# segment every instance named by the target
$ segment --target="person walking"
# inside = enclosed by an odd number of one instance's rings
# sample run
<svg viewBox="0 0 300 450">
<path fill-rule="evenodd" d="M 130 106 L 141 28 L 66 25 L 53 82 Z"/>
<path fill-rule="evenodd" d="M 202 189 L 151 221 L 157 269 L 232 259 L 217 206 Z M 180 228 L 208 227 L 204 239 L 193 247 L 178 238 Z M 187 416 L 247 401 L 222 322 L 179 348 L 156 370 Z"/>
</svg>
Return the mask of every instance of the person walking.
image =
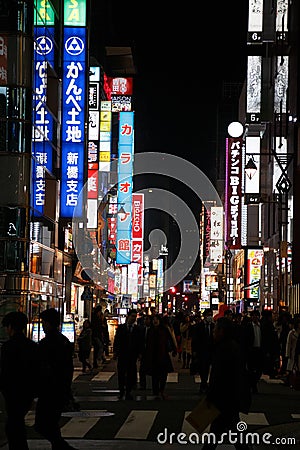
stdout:
<svg viewBox="0 0 300 450">
<path fill-rule="evenodd" d="M 72 395 L 71 390 L 73 371 L 73 348 L 71 342 L 59 331 L 60 319 L 60 314 L 56 309 L 51 308 L 43 311 L 40 315 L 45 336 L 38 344 L 40 364 L 40 372 L 38 378 L 40 382 L 35 417 L 35 430 L 51 442 L 52 450 L 58 450 L 75 449 L 62 438 L 59 423 L 65 405 L 70 399 Z"/>
<path fill-rule="evenodd" d="M 250 373 L 252 392 L 256 394 L 258 390 L 257 384 L 260 379 L 263 372 L 263 360 L 262 339 L 262 335 L 260 321 L 260 313 L 257 309 L 250 312 L 250 321 L 245 325 L 244 334 L 244 346 L 247 364 Z"/>
<path fill-rule="evenodd" d="M 152 316 L 148 315 L 146 315 L 143 322 L 143 325 L 139 325 L 141 329 L 141 333 L 142 345 L 141 355 L 139 367 L 139 385 L 141 390 L 145 390 L 147 386 L 147 377 L 145 364 L 146 356 L 146 348 L 147 336 L 151 326 L 152 322 Z"/>
<path fill-rule="evenodd" d="M 102 307 L 98 304 L 94 309 L 92 313 L 91 320 L 92 337 L 93 353 L 93 368 L 95 369 L 99 368 L 98 361 L 102 357 L 104 349 L 103 341 L 102 326 L 101 313 L 102 315 Z"/>
<path fill-rule="evenodd" d="M 145 361 L 146 373 L 152 376 L 152 389 L 155 399 L 166 399 L 165 389 L 168 373 L 173 372 L 174 370 L 170 355 L 170 351 L 176 357 L 176 341 L 175 336 L 172 336 L 170 329 L 163 322 L 159 315 L 153 316 L 152 325 L 147 335 Z"/>
<path fill-rule="evenodd" d="M 300 335 L 300 319 L 298 318 L 294 320 L 293 327 L 290 331 L 287 338 L 286 349 L 286 356 L 288 361 L 287 364 L 287 371 L 289 375 L 293 370 L 295 366 L 299 366 L 295 363 L 295 357 L 296 351 L 297 341 Z M 288 376 L 287 378 L 287 384 L 288 382 Z M 297 363 L 299 362 L 297 360 L 296 363 Z"/>
<path fill-rule="evenodd" d="M 77 339 L 79 349 L 78 356 L 79 360 L 82 364 L 82 372 L 85 374 L 87 366 L 92 372 L 92 367 L 89 361 L 90 351 L 91 353 L 92 341 L 92 332 L 90 324 L 90 322 L 87 318 L 83 323 L 83 327 L 81 332 Z"/>
<path fill-rule="evenodd" d="M 25 416 L 30 409 L 37 392 L 36 382 L 39 364 L 38 355 L 38 346 L 24 334 L 28 321 L 27 317 L 24 313 L 15 311 L 5 315 L 2 321 L 2 325 L 5 329 L 9 339 L 3 343 L 1 350 L 0 375 L 0 388 L 5 402 L 6 418 L 5 430 L 8 441 L 8 446 L 9 450 L 28 450 L 25 422 Z"/>
<path fill-rule="evenodd" d="M 192 343 L 191 341 L 192 351 L 193 365 L 195 366 L 195 370 L 197 370 L 200 376 L 200 387 L 199 394 L 205 393 L 208 387 L 208 382 L 212 359 L 213 339 L 213 331 L 215 325 L 213 321 L 213 314 L 212 309 L 208 308 L 204 310 L 203 315 L 204 320 L 198 323 L 193 327 L 192 334 Z M 197 365 L 199 369 L 196 369 Z"/>
<path fill-rule="evenodd" d="M 213 403 L 221 413 L 212 422 L 210 428 L 210 433 L 213 433 L 217 443 L 221 441 L 229 430 L 233 432 L 238 432 L 237 425 L 240 420 L 239 416 L 239 412 L 248 413 L 251 405 L 251 395 L 250 384 L 248 380 L 245 361 L 241 354 L 241 348 L 235 338 L 234 326 L 232 320 L 225 317 L 221 317 L 217 321 L 213 332 L 214 346 L 210 379 L 209 386 L 207 392 L 207 401 Z M 236 449 L 243 450 L 249 449 L 249 445 L 241 443 L 239 439 L 234 445 Z M 214 449 L 219 445 L 208 441 L 203 445 L 203 450 Z M 223 446 L 227 442 L 221 442 Z"/>
<path fill-rule="evenodd" d="M 192 328 L 192 324 L 191 319 L 189 315 L 186 315 L 180 325 L 180 329 L 182 346 L 182 360 L 183 364 L 182 368 L 185 369 L 189 369 L 190 367 L 191 358 L 192 352 L 191 344 L 192 340 L 192 334 L 191 330 Z"/>
<path fill-rule="evenodd" d="M 132 391 L 137 383 L 137 360 L 140 356 L 142 352 L 142 342 L 140 330 L 136 323 L 137 314 L 136 310 L 132 309 L 128 311 L 128 312 L 125 324 L 120 324 L 117 329 L 115 335 L 113 347 L 113 359 L 117 360 L 117 364 L 118 384 L 120 393 L 119 394 L 119 400 L 123 399 L 124 395 L 126 400 L 133 400 Z"/>
</svg>

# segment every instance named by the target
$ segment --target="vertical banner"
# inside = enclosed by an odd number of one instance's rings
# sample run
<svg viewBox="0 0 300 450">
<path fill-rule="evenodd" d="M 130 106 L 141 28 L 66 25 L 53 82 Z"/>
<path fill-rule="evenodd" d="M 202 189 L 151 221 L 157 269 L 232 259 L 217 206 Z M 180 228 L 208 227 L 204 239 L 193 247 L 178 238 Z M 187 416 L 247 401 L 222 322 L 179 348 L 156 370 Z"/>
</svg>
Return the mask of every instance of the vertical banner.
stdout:
<svg viewBox="0 0 300 450">
<path fill-rule="evenodd" d="M 210 241 L 210 262 L 216 264 L 222 263 L 223 259 L 223 207 L 211 207 L 211 218 Z"/>
<path fill-rule="evenodd" d="M 260 122 L 261 106 L 261 100 L 262 78 L 262 56 L 254 56 L 250 55 L 247 59 L 247 96 L 246 115 L 248 123 L 255 123 Z"/>
<path fill-rule="evenodd" d="M 255 300 L 259 300 L 259 293 L 261 273 L 261 268 L 263 264 L 264 253 L 263 249 L 252 249 L 248 248 L 246 251 L 246 287 L 244 291 L 245 298 Z"/>
<path fill-rule="evenodd" d="M 8 42 L 7 35 L 0 35 L 0 86 L 4 86 L 8 84 L 7 75 L 7 46 Z"/>
<path fill-rule="evenodd" d="M 131 258 L 132 262 L 138 263 L 138 285 L 143 285 L 143 236 L 144 226 L 143 228 L 144 220 L 144 194 L 139 194 L 133 193 L 132 198 L 132 256 Z"/>
<path fill-rule="evenodd" d="M 48 27 L 36 26 L 34 29 L 34 54 L 33 103 L 33 134 L 32 138 L 33 144 L 33 195 L 33 208 L 42 214 L 44 210 L 45 198 L 45 169 L 52 173 L 52 147 L 51 143 L 53 139 L 53 118 L 46 107 L 47 97 L 47 70 L 48 64 L 54 67 L 54 27 Z"/>
<path fill-rule="evenodd" d="M 84 27 L 80 28 L 72 28 L 64 27 L 63 73 L 63 84 L 62 131 L 62 169 L 61 192 L 61 217 L 72 217 L 76 206 L 76 215 L 81 216 L 82 200 L 79 195 L 83 187 L 84 175 L 84 152 L 85 132 L 84 128 L 85 122 L 85 98 L 86 84 L 85 80 L 86 74 L 86 30 Z"/>
<path fill-rule="evenodd" d="M 263 17 L 263 0 L 249 0 L 248 19 L 248 35 L 247 39 L 248 43 L 262 43 Z"/>
<path fill-rule="evenodd" d="M 116 264 L 131 264 L 131 232 L 132 210 L 132 188 L 133 182 L 132 178 L 133 172 L 133 159 L 134 127 L 134 112 L 120 112 L 119 121 L 119 147 L 118 170 L 118 201 L 119 211 L 117 215 L 117 245 Z"/>
<path fill-rule="evenodd" d="M 225 221 L 226 225 L 225 236 L 225 241 L 226 247 L 230 247 L 232 249 L 241 249 L 241 212 L 242 190 L 242 145 L 243 141 L 241 137 L 239 138 L 227 138 L 226 143 L 226 171 L 225 194 Z"/>
</svg>

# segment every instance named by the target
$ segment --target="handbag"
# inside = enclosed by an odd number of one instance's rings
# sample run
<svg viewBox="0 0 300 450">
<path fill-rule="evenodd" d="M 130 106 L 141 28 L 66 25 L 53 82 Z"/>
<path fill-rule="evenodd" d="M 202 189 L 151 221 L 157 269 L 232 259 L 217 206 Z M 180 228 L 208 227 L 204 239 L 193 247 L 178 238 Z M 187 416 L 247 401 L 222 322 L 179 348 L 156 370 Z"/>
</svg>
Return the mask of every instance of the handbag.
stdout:
<svg viewBox="0 0 300 450">
<path fill-rule="evenodd" d="M 215 418 L 219 416 L 220 412 L 218 408 L 210 401 L 209 402 L 205 394 L 198 403 L 186 418 L 186 421 L 191 425 L 201 434 L 207 427 L 207 426 L 211 424 Z"/>
<path fill-rule="evenodd" d="M 290 374 L 289 377 L 289 383 L 290 387 L 296 390 L 300 390 L 300 372 L 297 365 L 294 365 L 293 369 Z"/>
</svg>

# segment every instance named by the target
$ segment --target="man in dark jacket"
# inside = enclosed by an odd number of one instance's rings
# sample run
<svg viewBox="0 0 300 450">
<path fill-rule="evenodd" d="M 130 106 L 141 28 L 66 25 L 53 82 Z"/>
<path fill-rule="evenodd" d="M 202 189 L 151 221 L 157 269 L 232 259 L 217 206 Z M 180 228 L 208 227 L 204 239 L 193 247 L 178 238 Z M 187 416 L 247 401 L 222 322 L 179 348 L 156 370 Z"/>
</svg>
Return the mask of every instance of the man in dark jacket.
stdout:
<svg viewBox="0 0 300 450">
<path fill-rule="evenodd" d="M 213 338 L 213 331 L 215 325 L 213 321 L 213 314 L 212 310 L 208 308 L 203 313 L 204 320 L 196 324 L 192 329 L 192 362 L 194 366 L 197 365 L 199 374 L 201 379 L 200 388 L 200 393 L 206 392 L 208 385 L 208 378 L 212 360 Z"/>
<path fill-rule="evenodd" d="M 125 399 L 129 400 L 133 399 L 131 392 L 137 383 L 137 358 L 142 354 L 142 342 L 140 330 L 136 323 L 137 314 L 136 310 L 130 309 L 127 315 L 126 323 L 119 325 L 116 331 L 113 349 L 114 359 L 117 359 L 117 363 L 118 383 L 120 392 L 119 397 L 121 400 L 125 394 Z"/>
<path fill-rule="evenodd" d="M 6 329 L 9 339 L 2 345 L 1 352 L 0 379 L 0 389 L 3 395 L 5 401 L 6 415 L 6 425 L 5 429 L 8 442 L 8 446 L 9 450 L 28 450 L 25 422 L 25 416 L 29 410 L 36 394 L 36 387 L 35 382 L 38 371 L 38 359 L 37 344 L 25 336 L 24 331 L 28 322 L 26 315 L 21 312 L 14 311 L 5 315 L 1 323 Z"/>
<path fill-rule="evenodd" d="M 38 400 L 36 408 L 35 425 L 36 430 L 52 443 L 52 450 L 57 450 L 74 449 L 62 438 L 59 423 L 62 412 L 66 403 L 70 400 L 72 379 L 73 375 L 73 350 L 72 345 L 68 339 L 59 331 L 60 319 L 60 313 L 52 307 L 42 312 L 40 316 L 45 334 L 45 337 L 39 343 L 39 352 L 41 364 L 41 368 L 39 378 L 40 382 Z"/>
<path fill-rule="evenodd" d="M 227 433 L 230 429 L 233 433 L 238 433 L 239 412 L 248 413 L 250 408 L 251 400 L 251 391 L 246 369 L 245 361 L 241 354 L 241 348 L 234 336 L 234 327 L 232 322 L 229 318 L 222 317 L 217 320 L 214 332 L 214 337 L 215 345 L 213 353 L 212 366 L 209 387 L 207 393 L 207 400 L 215 405 L 220 412 L 219 416 L 212 422 L 209 433 L 213 433 L 216 439 L 216 443 L 205 443 L 203 450 L 217 448 L 217 442 L 223 446 L 227 442 L 219 442 L 224 437 L 223 433 Z M 243 441 L 238 437 L 238 442 L 234 444 L 236 449 L 249 449 L 248 445 L 242 443 Z"/>
</svg>

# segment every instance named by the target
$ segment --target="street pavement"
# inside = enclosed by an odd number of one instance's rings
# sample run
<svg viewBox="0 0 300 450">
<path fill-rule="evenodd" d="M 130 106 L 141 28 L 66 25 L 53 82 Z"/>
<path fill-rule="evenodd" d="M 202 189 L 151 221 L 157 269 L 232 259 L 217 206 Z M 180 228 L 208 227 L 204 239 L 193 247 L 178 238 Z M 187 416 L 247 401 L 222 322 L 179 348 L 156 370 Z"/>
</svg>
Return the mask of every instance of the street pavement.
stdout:
<svg viewBox="0 0 300 450">
<path fill-rule="evenodd" d="M 79 362 L 75 359 L 75 370 L 73 380 L 73 390 L 76 401 L 80 403 L 80 411 L 64 413 L 61 423 L 62 433 L 68 442 L 78 450 L 104 448 L 110 450 L 140 450 L 141 446 L 146 450 L 156 449 L 160 446 L 168 449 L 177 450 L 184 445 L 187 450 L 196 446 L 201 449 L 201 437 L 198 436 L 200 444 L 195 440 L 196 432 L 184 419 L 197 403 L 200 378 L 190 375 L 188 370 L 181 369 L 181 363 L 174 359 L 175 372 L 169 375 L 166 391 L 170 398 L 165 401 L 155 400 L 150 389 L 150 379 L 146 380 L 149 388 L 145 391 L 135 390 L 133 401 L 118 401 L 116 362 L 111 360 L 92 375 L 82 375 Z M 272 444 L 273 448 L 300 449 L 300 391 L 295 391 L 278 380 L 270 380 L 264 376 L 259 384 L 259 394 L 254 395 L 250 414 L 240 416 L 249 433 L 257 433 L 253 449 L 268 449 L 271 444 L 263 444 L 262 436 L 272 443 L 277 439 L 277 445 Z M 34 410 L 26 416 L 29 449 L 50 450 L 52 446 L 36 434 L 33 428 Z M 0 449 L 8 449 L 4 433 L 4 419 L 3 400 L 0 395 Z M 186 444 L 180 443 L 179 433 L 185 433 Z M 232 445 L 222 445 L 217 448 L 234 449 Z M 294 437 L 295 443 L 287 441 Z M 171 432 L 176 437 L 170 438 Z"/>
</svg>

